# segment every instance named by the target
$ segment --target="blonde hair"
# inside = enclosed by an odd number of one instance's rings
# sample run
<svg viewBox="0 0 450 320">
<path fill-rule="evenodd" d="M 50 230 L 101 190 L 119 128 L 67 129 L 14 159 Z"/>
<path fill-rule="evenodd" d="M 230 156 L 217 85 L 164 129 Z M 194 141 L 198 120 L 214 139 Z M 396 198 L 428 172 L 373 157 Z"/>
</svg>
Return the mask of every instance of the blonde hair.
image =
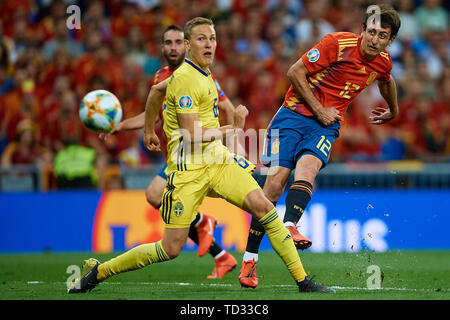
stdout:
<svg viewBox="0 0 450 320">
<path fill-rule="evenodd" d="M 192 31 L 193 28 L 199 25 L 209 25 L 214 26 L 214 24 L 212 20 L 208 18 L 202 17 L 195 17 L 187 22 L 185 25 L 184 30 L 184 37 L 186 40 L 190 40 L 191 35 Z"/>
</svg>

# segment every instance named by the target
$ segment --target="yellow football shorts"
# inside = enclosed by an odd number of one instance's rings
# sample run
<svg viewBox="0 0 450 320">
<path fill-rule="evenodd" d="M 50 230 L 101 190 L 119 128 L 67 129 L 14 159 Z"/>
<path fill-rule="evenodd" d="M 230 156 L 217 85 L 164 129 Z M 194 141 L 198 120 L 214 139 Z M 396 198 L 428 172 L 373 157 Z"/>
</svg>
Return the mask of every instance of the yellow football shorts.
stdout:
<svg viewBox="0 0 450 320">
<path fill-rule="evenodd" d="M 248 193 L 257 189 L 261 189 L 251 174 L 256 167 L 244 158 L 239 156 L 232 155 L 235 161 L 230 163 L 218 164 L 212 164 L 200 169 L 181 171 L 174 171 L 168 174 L 167 179 L 167 184 L 163 194 L 160 210 L 160 214 L 167 228 L 184 228 L 189 227 L 191 223 L 195 218 L 198 208 L 206 196 L 222 198 L 235 205 L 242 208 L 244 200 Z"/>
</svg>

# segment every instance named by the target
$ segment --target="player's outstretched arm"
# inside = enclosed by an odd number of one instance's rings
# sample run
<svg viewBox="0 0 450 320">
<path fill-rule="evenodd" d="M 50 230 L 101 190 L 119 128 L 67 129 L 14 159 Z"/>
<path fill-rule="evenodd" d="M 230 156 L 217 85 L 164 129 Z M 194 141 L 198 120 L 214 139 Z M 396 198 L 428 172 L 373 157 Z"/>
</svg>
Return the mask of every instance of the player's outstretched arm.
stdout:
<svg viewBox="0 0 450 320">
<path fill-rule="evenodd" d="M 119 133 L 123 131 L 136 130 L 144 128 L 145 124 L 145 111 L 135 116 L 130 118 L 123 121 L 118 124 L 108 133 L 102 133 L 98 135 L 101 140 L 106 140 L 110 135 L 114 135 Z M 155 91 L 159 94 L 165 95 L 167 85 L 166 87 L 165 81 L 164 84 L 159 86 L 153 86 Z M 146 108 L 151 102 L 150 95 L 151 89 L 146 101 Z"/>
<path fill-rule="evenodd" d="M 161 151 L 160 146 L 160 142 L 155 132 L 155 124 L 158 118 L 159 112 L 165 96 L 167 85 L 166 81 L 163 81 L 153 86 L 152 86 L 146 102 L 145 114 L 144 131 L 144 143 L 147 148 L 151 151 Z"/>
<path fill-rule="evenodd" d="M 108 133 L 100 133 L 98 137 L 102 140 L 106 140 L 109 136 L 117 134 L 123 131 L 134 130 L 140 129 L 144 127 L 145 121 L 145 111 L 141 113 L 135 116 L 136 117 L 129 118 L 119 123 Z"/>
<path fill-rule="evenodd" d="M 306 102 L 321 123 L 326 126 L 330 125 L 335 122 L 342 120 L 337 109 L 330 107 L 324 107 L 317 99 L 312 92 L 307 81 L 307 76 L 309 72 L 300 58 L 296 63 L 291 66 L 287 73 L 287 76 L 294 89 Z"/>
<path fill-rule="evenodd" d="M 378 87 L 381 94 L 385 100 L 389 107 L 388 109 L 382 108 L 377 108 L 371 112 L 373 116 L 370 119 L 371 123 L 376 125 L 383 124 L 393 119 L 397 116 L 399 111 L 397 97 L 397 92 L 396 85 L 395 81 L 392 76 L 386 81 L 378 81 Z"/>
</svg>

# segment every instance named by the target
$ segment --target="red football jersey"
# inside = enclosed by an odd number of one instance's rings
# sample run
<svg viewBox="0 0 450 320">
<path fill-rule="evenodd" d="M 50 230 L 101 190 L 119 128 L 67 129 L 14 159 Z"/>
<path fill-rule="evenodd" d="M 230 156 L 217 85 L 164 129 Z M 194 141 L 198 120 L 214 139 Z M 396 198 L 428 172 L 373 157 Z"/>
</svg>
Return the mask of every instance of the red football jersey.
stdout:
<svg viewBox="0 0 450 320">
<path fill-rule="evenodd" d="M 345 32 L 338 32 L 326 35 L 320 42 L 301 57 L 302 61 L 309 72 L 307 79 L 313 93 L 320 103 L 325 107 L 333 107 L 337 109 L 343 119 L 349 105 L 358 94 L 375 80 L 386 81 L 390 78 L 390 72 L 392 68 L 392 61 L 388 52 L 384 51 L 371 60 L 367 60 L 362 54 L 360 50 L 361 36 L 353 33 Z M 310 108 L 302 98 L 296 93 L 291 85 L 286 94 L 283 105 L 305 116 L 314 116 Z"/>
</svg>

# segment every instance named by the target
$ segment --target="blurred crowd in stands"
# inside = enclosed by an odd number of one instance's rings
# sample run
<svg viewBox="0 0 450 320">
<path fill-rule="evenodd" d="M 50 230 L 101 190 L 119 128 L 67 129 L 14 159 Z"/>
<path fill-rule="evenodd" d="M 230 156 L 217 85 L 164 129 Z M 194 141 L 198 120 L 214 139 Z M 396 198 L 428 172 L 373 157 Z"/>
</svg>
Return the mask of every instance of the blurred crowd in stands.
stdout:
<svg viewBox="0 0 450 320">
<path fill-rule="evenodd" d="M 114 93 L 121 101 L 125 119 L 143 111 L 151 80 L 156 71 L 165 64 L 160 49 L 162 31 L 170 24 L 182 25 L 194 16 L 208 16 L 214 20 L 218 41 L 216 56 L 212 69 L 222 88 L 236 107 L 240 102 L 250 109 L 247 128 L 264 129 L 281 104 L 289 84 L 286 75 L 288 68 L 306 51 L 328 33 L 338 31 L 360 33 L 364 11 L 374 2 L 362 0 L 97 0 L 1 0 L 0 5 L 0 152 L 2 165 L 38 163 L 56 166 L 57 155 L 73 144 L 95 150 L 97 167 L 104 168 L 117 163 L 134 167 L 160 162 L 161 155 L 149 154 L 143 146 L 140 132 L 125 132 L 101 142 L 97 135 L 84 128 L 78 118 L 78 106 L 83 96 L 93 89 L 106 89 Z M 396 41 L 388 49 L 394 62 L 392 73 L 397 82 L 400 111 L 399 117 L 385 126 L 370 126 L 368 118 L 372 109 L 384 104 L 375 84 L 363 91 L 350 107 L 339 139 L 334 143 L 331 161 L 337 162 L 418 159 L 429 162 L 450 160 L 450 48 L 449 3 L 438 0 L 385 0 L 400 12 L 402 25 Z M 71 4 L 80 9 L 80 28 L 68 28 L 67 20 L 74 11 L 66 11 Z"/>
</svg>

